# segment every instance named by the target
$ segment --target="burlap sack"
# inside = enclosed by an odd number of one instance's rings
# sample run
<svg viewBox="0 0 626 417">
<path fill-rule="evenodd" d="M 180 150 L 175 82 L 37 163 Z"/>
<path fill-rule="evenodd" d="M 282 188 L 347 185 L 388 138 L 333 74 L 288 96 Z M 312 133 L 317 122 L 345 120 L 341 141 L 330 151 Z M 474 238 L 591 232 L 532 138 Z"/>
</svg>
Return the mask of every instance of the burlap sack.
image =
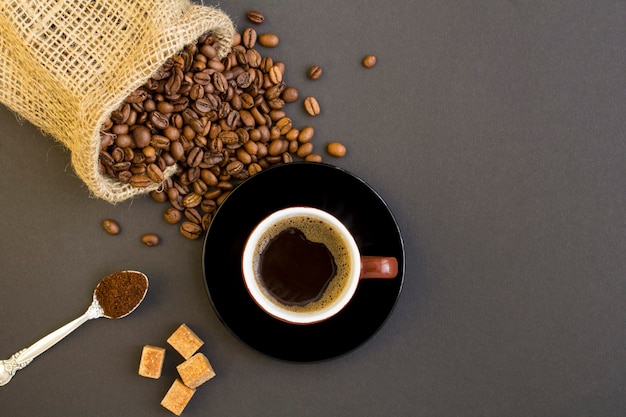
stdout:
<svg viewBox="0 0 626 417">
<path fill-rule="evenodd" d="M 234 25 L 226 14 L 215 8 L 191 4 L 188 0 L 0 0 L 0 101 L 13 111 L 62 143 L 71 151 L 72 164 L 77 174 L 86 184 L 93 195 L 113 203 L 122 201 L 140 193 L 157 188 L 159 184 L 141 190 L 99 174 L 100 126 L 130 93 L 143 84 L 167 59 L 207 31 L 213 31 L 222 46 L 220 56 L 226 56 L 234 35 Z"/>
</svg>

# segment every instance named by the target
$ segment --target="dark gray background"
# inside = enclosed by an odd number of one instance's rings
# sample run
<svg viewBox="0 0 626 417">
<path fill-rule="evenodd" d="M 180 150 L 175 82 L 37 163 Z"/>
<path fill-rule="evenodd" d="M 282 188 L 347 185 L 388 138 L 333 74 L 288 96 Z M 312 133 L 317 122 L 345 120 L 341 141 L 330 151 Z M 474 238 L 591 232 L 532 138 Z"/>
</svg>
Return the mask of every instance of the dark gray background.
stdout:
<svg viewBox="0 0 626 417">
<path fill-rule="evenodd" d="M 0 392 L 0 413 L 4 416 L 117 416 L 170 415 L 158 404 L 174 377 L 178 358 L 170 349 L 162 378 L 154 381 L 136 375 L 142 345 L 160 345 L 182 321 L 207 342 L 202 349 L 216 368 L 217 377 L 199 389 L 183 416 L 626 416 L 625 282 L 626 264 L 626 95 L 626 4 L 622 1 L 350 1 L 223 1 L 221 5 L 241 30 L 248 26 L 244 12 L 259 8 L 268 18 L 259 30 L 279 34 L 282 44 L 267 54 L 287 64 L 286 82 L 319 99 L 323 114 L 312 120 L 295 104 L 287 110 L 297 126 L 314 125 L 319 149 L 330 140 L 344 141 L 349 150 L 345 159 L 325 159 L 362 177 L 384 196 L 404 233 L 407 257 L 405 285 L 396 308 L 381 331 L 358 350 L 328 362 L 306 365 L 286 363 L 261 355 L 239 341 L 218 320 L 205 293 L 201 268 L 202 242 L 186 240 L 160 219 L 164 208 L 145 197 L 114 205 L 92 198 L 72 169 L 68 151 L 28 123 L 21 123 L 4 107 L 0 108 L 0 322 L 0 357 L 5 358 L 84 312 L 100 277 L 120 268 L 138 268 L 152 279 L 148 297 L 136 312 L 121 321 L 92 320 L 21 371 Z M 117 238 L 106 235 L 99 226 L 102 218 L 116 218 L 124 230 Z M 143 247 L 138 238 L 148 231 L 162 235 L 162 244 L 154 248 Z M 304 76 L 313 63 L 324 67 L 324 76 L 314 83 Z M 369 53 L 377 55 L 379 65 L 368 71 L 359 66 L 361 58 Z"/>
</svg>

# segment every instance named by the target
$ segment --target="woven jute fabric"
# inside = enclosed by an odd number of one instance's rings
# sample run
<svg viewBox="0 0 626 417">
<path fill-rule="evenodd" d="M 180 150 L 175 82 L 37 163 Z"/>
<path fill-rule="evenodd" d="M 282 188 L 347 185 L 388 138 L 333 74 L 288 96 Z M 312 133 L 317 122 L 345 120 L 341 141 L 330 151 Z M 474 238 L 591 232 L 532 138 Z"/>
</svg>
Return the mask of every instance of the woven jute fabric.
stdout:
<svg viewBox="0 0 626 417">
<path fill-rule="evenodd" d="M 99 172 L 100 130 L 103 123 L 131 92 L 145 83 L 154 72 L 169 58 L 206 32 L 213 32 L 221 46 L 219 52 L 222 58 L 229 52 L 235 31 L 233 23 L 225 13 L 217 8 L 192 4 L 189 0 L 1 0 L 0 5 L 0 101 L 20 117 L 28 121 L 63 144 L 70 150 L 72 164 L 76 173 L 88 187 L 93 196 L 115 203 L 157 188 L 158 184 L 142 189 L 123 184 Z"/>
</svg>

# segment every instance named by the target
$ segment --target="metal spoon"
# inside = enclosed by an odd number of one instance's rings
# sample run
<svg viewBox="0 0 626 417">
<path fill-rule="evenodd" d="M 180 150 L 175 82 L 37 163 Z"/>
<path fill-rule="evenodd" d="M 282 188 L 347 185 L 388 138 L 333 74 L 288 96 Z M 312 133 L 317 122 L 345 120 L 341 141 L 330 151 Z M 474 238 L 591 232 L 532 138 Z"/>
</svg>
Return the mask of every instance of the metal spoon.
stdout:
<svg viewBox="0 0 626 417">
<path fill-rule="evenodd" d="M 12 378 L 18 370 L 22 369 L 30 363 L 35 358 L 50 348 L 86 322 L 86 321 L 102 317 L 115 319 L 124 317 L 134 311 L 144 298 L 148 287 L 148 279 L 145 274 L 137 271 L 120 271 L 123 273 L 132 273 L 137 274 L 145 279 L 145 290 L 136 304 L 127 312 L 118 316 L 113 317 L 105 315 L 105 311 L 100 304 L 97 298 L 98 288 L 105 279 L 111 279 L 117 275 L 113 274 L 102 279 L 94 291 L 92 303 L 84 314 L 49 334 L 27 348 L 23 349 L 12 355 L 9 359 L 0 361 L 0 386 L 6 385 Z"/>
</svg>

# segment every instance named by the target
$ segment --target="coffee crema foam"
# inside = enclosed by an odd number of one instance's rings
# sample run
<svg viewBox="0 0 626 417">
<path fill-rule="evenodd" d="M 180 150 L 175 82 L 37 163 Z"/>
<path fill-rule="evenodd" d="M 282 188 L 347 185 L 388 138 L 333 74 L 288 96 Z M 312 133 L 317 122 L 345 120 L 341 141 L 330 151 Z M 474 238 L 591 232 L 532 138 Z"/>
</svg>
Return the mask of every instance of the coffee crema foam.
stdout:
<svg viewBox="0 0 626 417">
<path fill-rule="evenodd" d="M 349 246 L 340 233 L 334 227 L 323 220 L 308 215 L 301 215 L 279 220 L 268 228 L 259 239 L 252 261 L 252 267 L 259 286 L 267 299 L 280 308 L 287 311 L 304 314 L 322 310 L 333 304 L 335 300 L 339 299 L 346 288 L 352 270 L 351 265 Z M 260 277 L 260 259 L 264 250 L 272 240 L 282 232 L 290 228 L 295 228 L 303 232 L 307 239 L 312 242 L 323 243 L 332 254 L 336 265 L 336 273 L 319 299 L 310 302 L 302 306 L 284 304 L 269 291 L 265 287 Z"/>
</svg>

